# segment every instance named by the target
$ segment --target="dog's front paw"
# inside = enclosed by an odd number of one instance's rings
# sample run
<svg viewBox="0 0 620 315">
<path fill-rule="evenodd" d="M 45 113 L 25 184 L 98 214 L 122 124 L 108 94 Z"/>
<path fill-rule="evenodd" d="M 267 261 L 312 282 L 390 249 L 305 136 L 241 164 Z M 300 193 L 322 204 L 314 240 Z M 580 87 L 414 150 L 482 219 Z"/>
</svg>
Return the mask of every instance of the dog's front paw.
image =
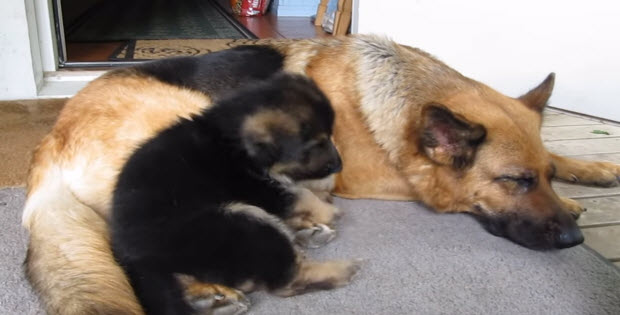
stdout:
<svg viewBox="0 0 620 315">
<path fill-rule="evenodd" d="M 576 201 L 572 199 L 562 197 L 561 199 L 564 207 L 563 208 L 569 212 L 575 219 L 578 219 L 583 212 L 587 211 L 587 209 L 583 207 Z"/>
<path fill-rule="evenodd" d="M 620 185 L 620 165 L 607 162 L 592 162 L 588 163 L 584 163 L 586 167 L 573 169 L 565 174 L 560 174 L 555 176 L 563 180 L 574 183 L 579 184 L 603 187 L 614 187 Z"/>
<path fill-rule="evenodd" d="M 322 224 L 318 224 L 310 228 L 299 230 L 295 233 L 295 242 L 299 245 L 306 248 L 317 248 L 321 247 L 330 242 L 334 239 L 336 235 L 336 231 L 332 229 L 326 225 Z"/>
</svg>

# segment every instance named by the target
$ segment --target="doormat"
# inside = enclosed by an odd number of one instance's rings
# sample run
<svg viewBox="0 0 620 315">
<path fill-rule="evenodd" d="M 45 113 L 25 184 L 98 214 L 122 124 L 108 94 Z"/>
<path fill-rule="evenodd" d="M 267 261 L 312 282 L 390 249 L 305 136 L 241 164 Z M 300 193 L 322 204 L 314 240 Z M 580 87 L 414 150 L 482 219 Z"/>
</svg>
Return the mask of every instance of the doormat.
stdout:
<svg viewBox="0 0 620 315">
<path fill-rule="evenodd" d="M 195 56 L 226 49 L 242 45 L 255 45 L 275 43 L 282 40 L 272 39 L 177 39 L 173 40 L 142 40 L 130 41 L 125 45 L 121 47 L 110 56 L 109 60 L 114 61 L 131 61 L 150 60 L 178 56 Z"/>
<path fill-rule="evenodd" d="M 95 10 L 90 10 L 86 17 L 80 18 L 81 24 L 70 26 L 66 39 L 71 42 L 113 41 L 122 40 L 155 39 L 236 38 L 248 38 L 239 30 L 243 29 L 248 34 L 252 34 L 232 18 L 227 18 L 223 12 L 215 4 L 208 0 L 182 0 L 178 1 L 162 0 L 136 0 L 132 1 L 120 0 L 103 1 Z"/>
</svg>

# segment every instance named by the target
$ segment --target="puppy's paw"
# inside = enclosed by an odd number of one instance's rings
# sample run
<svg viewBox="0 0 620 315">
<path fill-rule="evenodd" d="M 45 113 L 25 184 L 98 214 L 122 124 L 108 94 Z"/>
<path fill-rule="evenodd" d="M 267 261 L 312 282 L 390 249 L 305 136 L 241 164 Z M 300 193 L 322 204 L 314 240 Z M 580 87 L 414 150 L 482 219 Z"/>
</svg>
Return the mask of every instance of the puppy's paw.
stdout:
<svg viewBox="0 0 620 315">
<path fill-rule="evenodd" d="M 184 297 L 186 301 L 194 310 L 195 314 L 206 315 L 235 315 L 247 313 L 251 304 L 249 300 L 241 291 L 219 285 L 204 283 L 197 281 L 191 276 L 181 275 L 177 277 L 184 288 Z"/>
<path fill-rule="evenodd" d="M 310 228 L 299 230 L 295 233 L 295 242 L 299 245 L 306 248 L 318 248 L 323 246 L 330 242 L 334 239 L 336 235 L 336 231 L 332 229 L 326 225 L 322 224 L 318 224 Z"/>
<path fill-rule="evenodd" d="M 319 262 L 305 261 L 300 264 L 297 274 L 292 282 L 285 287 L 272 292 L 273 293 L 280 296 L 290 296 L 318 290 L 329 290 L 348 285 L 358 273 L 361 268 L 362 260 L 345 260 L 341 261 L 333 261 Z"/>
<path fill-rule="evenodd" d="M 314 194 L 322 201 L 328 203 L 333 203 L 333 195 L 328 191 L 313 191 Z"/>
</svg>

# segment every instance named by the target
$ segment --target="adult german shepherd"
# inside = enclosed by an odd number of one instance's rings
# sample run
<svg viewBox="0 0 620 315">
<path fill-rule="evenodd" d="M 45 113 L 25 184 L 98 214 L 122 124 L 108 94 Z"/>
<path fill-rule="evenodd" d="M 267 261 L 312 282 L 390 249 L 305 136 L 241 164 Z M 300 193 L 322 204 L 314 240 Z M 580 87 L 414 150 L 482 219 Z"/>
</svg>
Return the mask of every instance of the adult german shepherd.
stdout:
<svg viewBox="0 0 620 315">
<path fill-rule="evenodd" d="M 279 69 L 302 74 L 313 79 L 330 100 L 335 110 L 334 141 L 343 159 L 343 172 L 324 180 L 303 183 L 323 197 L 328 190 L 347 198 L 372 198 L 421 201 L 440 212 L 468 212 L 478 217 L 488 231 L 534 249 L 564 248 L 579 244 L 584 240 L 574 218 L 583 210 L 575 201 L 557 196 L 551 187 L 551 178 L 589 185 L 617 186 L 620 166 L 601 162 L 583 162 L 558 156 L 545 150 L 540 135 L 541 113 L 551 94 L 554 81 L 553 74 L 531 91 L 516 99 L 505 96 L 487 86 L 462 75 L 423 51 L 373 36 L 355 36 L 342 38 L 273 42 L 257 51 L 245 48 L 172 62 L 162 61 L 153 66 L 113 71 L 92 82 L 67 103 L 51 133 L 45 137 L 35 152 L 30 172 L 23 221 L 31 236 L 27 260 L 27 274 L 50 314 L 138 314 L 142 311 L 121 268 L 116 264 L 110 249 L 107 225 L 113 187 L 120 169 L 136 147 L 165 128 L 200 111 L 221 95 L 249 80 L 260 79 Z M 233 300 L 235 295 L 222 286 L 189 286 L 189 293 L 203 290 L 222 293 Z"/>
</svg>

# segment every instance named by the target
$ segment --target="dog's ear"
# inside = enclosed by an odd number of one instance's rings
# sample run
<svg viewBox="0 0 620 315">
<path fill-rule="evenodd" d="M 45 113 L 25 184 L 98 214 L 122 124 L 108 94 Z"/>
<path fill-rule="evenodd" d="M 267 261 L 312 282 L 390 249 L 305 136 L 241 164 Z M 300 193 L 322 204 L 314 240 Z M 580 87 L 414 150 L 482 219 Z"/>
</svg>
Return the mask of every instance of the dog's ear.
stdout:
<svg viewBox="0 0 620 315">
<path fill-rule="evenodd" d="M 486 135 L 486 130 L 482 125 L 469 122 L 463 118 L 456 115 L 444 106 L 437 104 L 429 104 L 424 108 L 422 113 L 423 121 L 422 131 L 420 137 L 420 144 L 421 148 L 429 158 L 438 163 L 444 165 L 450 165 L 456 169 L 461 169 L 469 165 L 473 161 L 478 145 L 482 143 Z"/>
<path fill-rule="evenodd" d="M 522 102 L 528 107 L 538 112 L 542 112 L 548 101 L 552 93 L 554 85 L 555 77 L 555 73 L 550 73 L 544 81 L 536 87 L 517 99 Z"/>
</svg>

